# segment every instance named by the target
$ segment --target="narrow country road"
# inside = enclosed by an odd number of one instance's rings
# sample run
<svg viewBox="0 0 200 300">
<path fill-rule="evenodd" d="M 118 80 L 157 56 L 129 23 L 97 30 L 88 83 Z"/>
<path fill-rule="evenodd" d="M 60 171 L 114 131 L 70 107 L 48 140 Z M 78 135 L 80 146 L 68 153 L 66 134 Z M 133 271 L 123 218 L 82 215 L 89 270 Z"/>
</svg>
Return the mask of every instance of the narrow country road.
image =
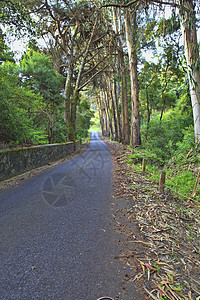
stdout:
<svg viewBox="0 0 200 300">
<path fill-rule="evenodd" d="M 115 233 L 112 226 L 110 214 L 112 179 L 111 175 L 112 163 L 110 152 L 106 145 L 99 138 L 94 131 L 91 137 L 91 143 L 87 151 L 76 158 L 27 180 L 17 187 L 8 189 L 0 193 L 0 299 L 6 300 L 17 299 L 56 299 L 79 300 L 93 300 L 106 295 L 114 298 L 120 291 L 121 267 L 114 258 L 118 252 Z"/>
</svg>

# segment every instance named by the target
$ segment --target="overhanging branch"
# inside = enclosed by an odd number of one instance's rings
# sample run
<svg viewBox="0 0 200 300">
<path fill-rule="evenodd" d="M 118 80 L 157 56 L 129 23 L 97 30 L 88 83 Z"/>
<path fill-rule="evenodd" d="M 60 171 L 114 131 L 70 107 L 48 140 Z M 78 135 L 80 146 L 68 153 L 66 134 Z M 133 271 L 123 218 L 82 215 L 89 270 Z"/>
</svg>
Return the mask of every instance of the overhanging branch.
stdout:
<svg viewBox="0 0 200 300">
<path fill-rule="evenodd" d="M 132 1 L 126 4 L 116 4 L 114 3 L 102 5 L 101 8 L 109 7 L 126 8 L 130 7 L 130 6 L 135 4 L 139 2 L 141 0 L 136 0 Z M 168 5 L 173 7 L 178 8 L 180 7 L 179 3 L 178 3 L 174 1 L 166 1 L 158 0 L 154 0 L 149 3 L 150 4 L 157 3 L 161 5 Z M 141 2 L 145 3 L 147 2 L 143 1 Z M 187 10 L 186 8 L 183 9 Z"/>
<path fill-rule="evenodd" d="M 94 78 L 106 69 L 109 64 L 108 63 L 105 67 L 97 72 L 87 81 L 80 87 L 79 86 L 78 91 L 80 91 Z"/>
<path fill-rule="evenodd" d="M 101 8 L 108 7 L 113 7 L 122 8 L 126 8 L 140 1 L 141 0 L 136 0 L 132 1 L 130 3 L 126 4 L 116 4 L 114 3 L 102 5 Z"/>
<path fill-rule="evenodd" d="M 84 76 L 96 69 L 105 59 L 105 57 L 101 60 L 94 66 L 83 74 L 82 76 Z"/>
</svg>

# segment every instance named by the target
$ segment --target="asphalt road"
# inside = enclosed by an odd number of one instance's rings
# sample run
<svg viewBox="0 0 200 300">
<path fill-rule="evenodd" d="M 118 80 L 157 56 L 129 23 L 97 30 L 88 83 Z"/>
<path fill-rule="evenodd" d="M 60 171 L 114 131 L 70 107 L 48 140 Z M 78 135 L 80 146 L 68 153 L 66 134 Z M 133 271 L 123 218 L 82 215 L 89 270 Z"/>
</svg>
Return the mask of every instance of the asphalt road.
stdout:
<svg viewBox="0 0 200 300">
<path fill-rule="evenodd" d="M 112 175 L 111 177 L 112 164 L 110 152 L 106 145 L 101 141 L 97 135 L 93 132 L 88 150 L 76 158 L 27 180 L 17 187 L 5 190 L 0 193 L 0 299 L 56 299 L 79 300 L 95 300 L 100 297 L 105 296 L 114 297 L 122 291 L 120 286 L 121 278 L 120 270 L 124 268 L 114 257 L 119 251 L 116 241 L 116 236 L 111 223 L 111 213 L 110 209 L 111 201 Z"/>
</svg>

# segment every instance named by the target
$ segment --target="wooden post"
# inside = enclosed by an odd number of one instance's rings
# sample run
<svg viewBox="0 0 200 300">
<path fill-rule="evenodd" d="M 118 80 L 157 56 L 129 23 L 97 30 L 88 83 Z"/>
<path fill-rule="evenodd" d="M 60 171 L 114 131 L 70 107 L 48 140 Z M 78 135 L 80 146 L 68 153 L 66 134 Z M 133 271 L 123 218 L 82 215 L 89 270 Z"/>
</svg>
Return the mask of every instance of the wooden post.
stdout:
<svg viewBox="0 0 200 300">
<path fill-rule="evenodd" d="M 159 182 L 159 192 L 163 194 L 164 194 L 165 185 L 165 181 L 166 173 L 165 171 L 161 171 Z"/>
<path fill-rule="evenodd" d="M 146 164 L 146 158 L 143 158 L 142 165 L 142 171 L 145 172 Z"/>
<path fill-rule="evenodd" d="M 196 194 L 198 185 L 199 183 L 200 172 L 200 168 L 199 167 L 198 172 L 196 182 L 192 193 L 190 198 L 189 199 L 193 198 Z"/>
</svg>

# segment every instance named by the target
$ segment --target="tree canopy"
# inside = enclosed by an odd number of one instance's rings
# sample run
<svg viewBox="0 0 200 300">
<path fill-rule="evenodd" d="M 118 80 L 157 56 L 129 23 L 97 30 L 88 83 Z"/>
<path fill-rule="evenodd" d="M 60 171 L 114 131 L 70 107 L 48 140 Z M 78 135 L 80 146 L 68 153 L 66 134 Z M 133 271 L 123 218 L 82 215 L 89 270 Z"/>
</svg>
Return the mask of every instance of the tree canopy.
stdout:
<svg viewBox="0 0 200 300">
<path fill-rule="evenodd" d="M 3 25 L 11 24 L 11 29 L 19 33 L 24 32 L 31 35 L 29 44 L 30 48 L 26 52 L 20 62 L 18 75 L 21 88 L 27 88 L 42 99 L 40 113 L 48 126 L 44 125 L 49 141 L 53 141 L 53 127 L 59 119 L 64 129 L 64 134 L 68 140 L 75 140 L 77 136 L 77 125 L 81 102 L 88 90 L 96 96 L 96 108 L 98 109 L 103 133 L 126 144 L 130 143 L 133 147 L 141 145 L 141 129 L 146 126 L 146 139 L 151 123 L 151 116 L 157 114 L 161 122 L 166 112 L 170 109 L 175 109 L 183 99 L 187 99 L 185 106 L 189 113 L 189 97 L 191 101 L 196 143 L 198 143 L 200 126 L 199 117 L 199 53 L 197 39 L 197 20 L 195 16 L 195 1 L 150 0 L 145 2 L 137 1 L 87 1 L 13 0 L 6 0 L 1 2 L 0 11 L 0 20 Z M 5 37 L 1 32 L 1 51 L 2 61 L 13 61 L 13 56 L 4 41 Z M 37 32 L 39 38 L 46 40 L 46 45 L 40 46 L 40 39 L 37 45 L 32 39 Z M 171 17 L 166 17 L 166 7 L 171 8 Z M 149 61 L 147 54 L 153 53 L 155 61 Z M 185 51 L 180 41 L 181 31 L 185 47 Z"/>
</svg>

